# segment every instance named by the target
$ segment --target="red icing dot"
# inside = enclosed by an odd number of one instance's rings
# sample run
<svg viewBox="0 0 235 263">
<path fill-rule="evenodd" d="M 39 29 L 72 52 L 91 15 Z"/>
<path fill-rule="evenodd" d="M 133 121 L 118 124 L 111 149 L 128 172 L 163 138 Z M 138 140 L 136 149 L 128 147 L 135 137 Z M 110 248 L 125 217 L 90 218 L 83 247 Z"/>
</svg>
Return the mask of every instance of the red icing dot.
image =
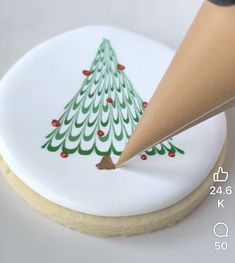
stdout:
<svg viewBox="0 0 235 263">
<path fill-rule="evenodd" d="M 106 100 L 108 103 L 112 103 L 113 101 L 113 99 L 112 98 L 107 98 Z"/>
<path fill-rule="evenodd" d="M 102 130 L 98 130 L 97 135 L 98 133 L 99 138 L 100 137 L 104 136 L 104 132 Z"/>
<path fill-rule="evenodd" d="M 174 156 L 175 158 L 175 153 L 173 151 L 169 151 L 168 154 L 168 156 L 173 158 Z"/>
<path fill-rule="evenodd" d="M 84 70 L 82 71 L 83 75 L 87 76 L 91 75 L 91 72 L 88 70 Z"/>
<path fill-rule="evenodd" d="M 53 119 L 51 123 L 53 125 L 51 126 L 57 127 L 61 125 L 61 124 L 59 120 Z"/>
<path fill-rule="evenodd" d="M 141 157 L 142 160 L 147 160 L 147 155 L 146 154 L 142 154 Z"/>
<path fill-rule="evenodd" d="M 143 108 L 146 108 L 148 106 L 148 102 L 144 101 L 142 104 Z"/>
<path fill-rule="evenodd" d="M 117 67 L 118 70 L 124 70 L 125 68 L 125 66 L 121 64 L 118 64 Z"/>
<path fill-rule="evenodd" d="M 60 155 L 62 158 L 67 158 L 68 157 L 68 153 L 63 151 L 62 151 Z"/>
</svg>

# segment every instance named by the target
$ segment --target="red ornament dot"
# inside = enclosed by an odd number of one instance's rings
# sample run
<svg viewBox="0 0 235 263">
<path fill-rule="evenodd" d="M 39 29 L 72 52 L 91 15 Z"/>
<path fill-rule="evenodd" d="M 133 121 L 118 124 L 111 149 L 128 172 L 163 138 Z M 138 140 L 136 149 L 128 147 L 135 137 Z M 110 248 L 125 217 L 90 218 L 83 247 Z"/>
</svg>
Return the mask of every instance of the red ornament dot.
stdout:
<svg viewBox="0 0 235 263">
<path fill-rule="evenodd" d="M 101 130 L 100 129 L 97 133 L 99 137 L 100 137 L 104 136 L 104 132 Z"/>
<path fill-rule="evenodd" d="M 106 99 L 107 103 L 112 103 L 113 101 L 113 99 L 112 98 L 108 98 Z"/>
<path fill-rule="evenodd" d="M 175 153 L 173 151 L 169 151 L 168 154 L 168 156 L 172 158 L 175 157 Z"/>
<path fill-rule="evenodd" d="M 146 154 L 142 154 L 141 157 L 142 160 L 147 160 L 147 155 Z"/>
<path fill-rule="evenodd" d="M 124 70 L 125 68 L 125 66 L 121 64 L 118 64 L 117 67 L 118 70 Z"/>
<path fill-rule="evenodd" d="M 84 70 L 82 71 L 83 75 L 87 76 L 91 75 L 91 72 L 88 70 Z"/>
<path fill-rule="evenodd" d="M 148 106 L 148 102 L 144 101 L 142 104 L 143 108 L 146 108 Z"/>
<path fill-rule="evenodd" d="M 59 120 L 53 119 L 51 123 L 53 125 L 51 126 L 58 127 L 61 125 L 61 124 Z"/>
<path fill-rule="evenodd" d="M 68 157 L 68 153 L 63 151 L 64 152 L 61 152 L 60 156 L 63 158 L 67 158 Z"/>
</svg>

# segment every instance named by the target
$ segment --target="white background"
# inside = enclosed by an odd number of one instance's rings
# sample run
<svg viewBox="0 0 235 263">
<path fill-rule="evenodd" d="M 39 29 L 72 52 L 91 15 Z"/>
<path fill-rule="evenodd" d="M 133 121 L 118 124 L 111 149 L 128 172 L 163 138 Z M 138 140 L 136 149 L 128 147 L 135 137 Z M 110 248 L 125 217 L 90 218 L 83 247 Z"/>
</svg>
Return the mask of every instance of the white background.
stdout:
<svg viewBox="0 0 235 263">
<path fill-rule="evenodd" d="M 235 256 L 233 249 L 235 244 L 235 226 L 234 221 L 235 217 L 234 200 L 235 193 L 231 196 L 225 198 L 225 209 L 216 208 L 217 197 L 210 197 L 190 216 L 176 226 L 147 235 L 124 238 L 112 238 L 106 239 L 87 236 L 59 225 L 46 218 L 21 200 L 8 185 L 0 175 L 0 263 L 57 262 L 61 263 L 86 262 L 161 262 L 176 262 L 187 263 L 206 262 L 213 263 L 222 262 L 231 263 Z M 177 48 L 202 2 L 201 0 L 104 0 L 95 1 L 89 0 L 43 0 L 39 1 L 25 0 L 0 0 L 0 78 L 9 69 L 12 64 L 26 52 L 37 44 L 59 33 L 81 26 L 91 24 L 105 24 L 123 27 L 161 41 L 172 47 Z M 234 160 L 235 152 L 234 136 L 235 132 L 235 108 L 227 112 L 228 124 L 228 149 L 224 167 L 230 174 L 228 185 L 232 185 L 235 191 L 235 164 Z M 222 220 L 229 225 L 231 238 L 227 239 L 229 249 L 225 252 L 218 252 L 213 249 L 214 242 L 218 240 L 213 234 L 212 228 L 215 223 Z"/>
</svg>

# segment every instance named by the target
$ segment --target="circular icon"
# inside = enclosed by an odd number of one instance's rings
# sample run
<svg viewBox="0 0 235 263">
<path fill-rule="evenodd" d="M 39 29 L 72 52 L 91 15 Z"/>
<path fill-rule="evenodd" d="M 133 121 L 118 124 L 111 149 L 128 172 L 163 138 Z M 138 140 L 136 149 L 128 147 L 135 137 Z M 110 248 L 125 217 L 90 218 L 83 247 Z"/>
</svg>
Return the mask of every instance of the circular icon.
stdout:
<svg viewBox="0 0 235 263">
<path fill-rule="evenodd" d="M 229 231 L 228 227 L 225 223 L 221 222 L 218 222 L 218 223 L 214 225 L 213 229 L 214 235 L 220 238 L 224 237 L 228 237 L 228 233 Z"/>
</svg>

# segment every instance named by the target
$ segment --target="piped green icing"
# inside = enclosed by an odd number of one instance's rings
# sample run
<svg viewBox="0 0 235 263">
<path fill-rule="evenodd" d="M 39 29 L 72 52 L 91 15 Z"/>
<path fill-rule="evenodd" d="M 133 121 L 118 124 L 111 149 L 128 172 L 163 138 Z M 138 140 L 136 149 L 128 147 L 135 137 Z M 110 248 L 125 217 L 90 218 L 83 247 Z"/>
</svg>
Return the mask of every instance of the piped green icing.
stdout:
<svg viewBox="0 0 235 263">
<path fill-rule="evenodd" d="M 64 112 L 59 119 L 60 126 L 53 129 L 46 137 L 46 141 L 42 147 L 48 149 L 51 153 L 59 150 L 71 154 L 76 152 L 82 155 L 89 155 L 93 152 L 100 156 L 111 155 L 111 154 L 120 155 L 123 149 L 119 149 L 118 142 L 127 142 L 140 118 L 144 111 L 143 101 L 132 85 L 130 81 L 123 70 L 118 69 L 118 63 L 116 55 L 108 39 L 103 39 L 90 68 L 90 75 L 85 78 L 81 87 L 72 99 L 68 102 L 64 108 Z M 162 155 L 169 152 L 184 154 L 183 150 L 175 146 L 171 137 L 170 139 L 162 143 L 151 148 L 146 151 L 146 155 L 153 155 L 157 154 Z M 97 134 L 98 130 L 106 129 L 104 136 L 100 137 Z M 108 142 L 109 147 L 105 149 L 100 145 Z M 84 142 L 89 142 L 93 140 L 93 144 L 84 146 Z M 112 98 L 112 104 L 106 101 L 107 98 Z M 90 129 L 89 134 L 86 133 L 86 129 Z M 75 142 L 72 146 L 69 144 Z M 118 130 L 114 127 L 118 126 Z"/>
</svg>

